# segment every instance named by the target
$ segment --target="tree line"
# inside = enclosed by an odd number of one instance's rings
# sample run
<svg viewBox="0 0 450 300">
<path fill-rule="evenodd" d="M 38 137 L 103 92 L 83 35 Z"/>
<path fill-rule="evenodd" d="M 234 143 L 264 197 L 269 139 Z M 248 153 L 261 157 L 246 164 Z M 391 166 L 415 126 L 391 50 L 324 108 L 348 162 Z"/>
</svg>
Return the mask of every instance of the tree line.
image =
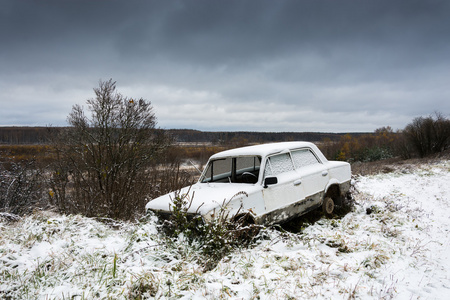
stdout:
<svg viewBox="0 0 450 300">
<path fill-rule="evenodd" d="M 231 145 L 256 144 L 272 142 L 291 141 L 302 141 L 319 142 L 324 140 L 339 141 L 342 136 L 346 135 L 346 133 L 305 132 L 253 132 L 245 131 L 231 132 L 227 131 L 215 132 L 202 131 L 190 129 L 155 129 L 155 131 L 160 131 L 167 135 L 171 136 L 175 143 L 210 143 L 214 145 Z M 22 145 L 45 144 L 49 143 L 47 138 L 49 128 L 62 130 L 66 127 L 0 127 L 0 144 L 11 145 Z M 371 133 L 350 133 L 354 136 L 358 136 Z"/>
<path fill-rule="evenodd" d="M 375 161 L 395 157 L 399 157 L 403 159 L 409 159 L 415 157 L 424 157 L 444 152 L 448 150 L 450 146 L 450 120 L 441 113 L 437 112 L 430 116 L 414 118 L 404 129 L 395 131 L 390 126 L 378 128 L 371 134 L 354 135 L 346 134 L 340 137 L 339 141 L 334 141 L 326 140 L 320 146 L 327 158 L 352 162 L 362 162 Z"/>
</svg>

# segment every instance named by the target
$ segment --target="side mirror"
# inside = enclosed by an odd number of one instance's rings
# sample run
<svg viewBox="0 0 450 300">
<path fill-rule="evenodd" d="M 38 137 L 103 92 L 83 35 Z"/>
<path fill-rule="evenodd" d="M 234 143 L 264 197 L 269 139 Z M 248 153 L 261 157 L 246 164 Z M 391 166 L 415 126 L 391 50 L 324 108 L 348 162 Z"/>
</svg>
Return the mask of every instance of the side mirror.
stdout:
<svg viewBox="0 0 450 300">
<path fill-rule="evenodd" d="M 277 177 L 266 177 L 264 180 L 264 188 L 266 188 L 270 185 L 273 185 L 278 183 Z"/>
</svg>

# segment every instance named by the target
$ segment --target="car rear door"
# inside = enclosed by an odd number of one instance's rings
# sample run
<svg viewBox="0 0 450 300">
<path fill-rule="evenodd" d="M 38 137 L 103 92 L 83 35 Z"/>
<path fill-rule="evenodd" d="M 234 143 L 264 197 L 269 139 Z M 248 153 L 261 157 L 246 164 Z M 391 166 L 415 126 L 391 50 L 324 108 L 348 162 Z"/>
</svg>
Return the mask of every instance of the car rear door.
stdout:
<svg viewBox="0 0 450 300">
<path fill-rule="evenodd" d="M 325 189 L 329 179 L 329 175 L 327 169 L 320 161 L 311 149 L 307 148 L 295 150 L 291 153 L 295 168 L 299 175 L 301 182 L 300 184 L 303 189 L 303 196 L 305 199 L 306 204 L 305 208 L 318 204 L 321 200 L 321 194 Z"/>
</svg>

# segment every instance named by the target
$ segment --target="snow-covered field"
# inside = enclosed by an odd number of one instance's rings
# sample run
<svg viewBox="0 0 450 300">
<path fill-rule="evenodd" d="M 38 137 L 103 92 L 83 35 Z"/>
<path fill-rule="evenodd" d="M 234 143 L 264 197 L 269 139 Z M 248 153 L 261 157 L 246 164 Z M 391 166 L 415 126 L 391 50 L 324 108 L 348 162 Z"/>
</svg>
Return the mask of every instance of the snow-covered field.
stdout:
<svg viewBox="0 0 450 300">
<path fill-rule="evenodd" d="M 332 299 L 450 299 L 450 161 L 400 169 L 392 173 L 356 178 L 355 210 L 340 219 L 322 219 L 304 229 L 301 234 L 283 233 L 270 228 L 263 231 L 266 237 L 250 248 L 237 250 L 230 256 L 224 258 L 213 270 L 205 272 L 197 259 L 200 252 L 187 245 L 182 237 L 168 244 L 157 233 L 154 222 L 108 224 L 79 216 L 63 216 L 46 213 L 38 213 L 10 224 L 0 216 L 0 299 L 87 299 L 154 298 L 215 299 L 222 298 L 245 299 L 294 299 L 299 298 Z"/>
</svg>

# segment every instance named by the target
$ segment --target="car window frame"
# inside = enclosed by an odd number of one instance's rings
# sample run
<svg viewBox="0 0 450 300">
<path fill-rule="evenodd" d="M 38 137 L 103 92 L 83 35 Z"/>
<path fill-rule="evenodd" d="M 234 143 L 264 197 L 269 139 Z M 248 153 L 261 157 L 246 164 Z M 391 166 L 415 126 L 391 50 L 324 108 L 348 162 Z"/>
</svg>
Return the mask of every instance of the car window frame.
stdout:
<svg viewBox="0 0 450 300">
<path fill-rule="evenodd" d="M 258 171 L 257 180 L 257 184 L 259 180 L 259 175 L 261 171 L 261 167 L 263 159 L 260 155 L 235 155 L 237 156 L 222 157 L 218 158 L 208 161 L 204 171 L 200 177 L 198 182 L 203 183 L 224 183 L 223 179 L 228 178 L 228 183 L 241 183 L 239 182 L 235 182 L 237 176 L 242 174 L 246 172 L 244 168 L 237 170 L 237 160 L 240 158 L 253 158 L 253 167 L 252 165 L 253 172 Z M 230 170 L 231 171 L 219 174 L 214 174 L 214 166 L 217 161 L 226 161 L 231 160 Z M 212 170 L 211 171 L 210 177 L 207 176 L 208 170 Z M 217 176 L 220 178 L 216 180 Z M 260 164 L 256 164 L 257 161 Z M 238 171 L 243 171 L 239 173 Z"/>
<path fill-rule="evenodd" d="M 281 153 L 275 153 L 267 156 L 265 160 L 263 176 L 262 180 L 263 182 L 265 178 L 270 177 L 275 177 L 281 174 L 293 171 L 295 170 L 295 165 L 294 165 L 290 151 L 284 151 Z M 279 156 L 283 156 L 281 155 L 288 155 L 292 166 L 292 170 L 285 171 L 275 174 L 273 174 L 273 168 L 272 163 L 273 163 L 271 159 L 272 158 Z M 270 175 L 266 176 L 267 165 L 269 165 L 271 173 Z"/>
<path fill-rule="evenodd" d="M 291 158 L 294 165 L 295 170 L 299 170 L 306 167 L 311 166 L 316 164 L 310 164 L 297 167 L 293 153 L 299 151 L 306 151 L 312 154 L 315 159 L 316 159 L 317 163 L 318 164 L 322 164 L 323 166 L 323 162 L 320 159 L 310 147 L 302 147 L 304 148 L 299 148 L 290 150 Z"/>
<path fill-rule="evenodd" d="M 293 171 L 302 170 L 300 169 L 316 164 L 311 164 L 304 166 L 296 167 L 295 160 L 294 162 L 293 152 L 305 150 L 310 152 L 313 155 L 317 162 L 317 164 L 323 165 L 323 163 L 316 153 L 315 153 L 313 149 L 309 147 L 300 147 L 302 148 L 287 149 L 284 151 L 280 153 L 281 152 L 274 153 L 266 156 L 265 160 L 264 169 L 262 173 L 262 185 L 264 182 L 265 178 L 272 177 L 276 177 L 280 175 L 281 174 Z M 283 155 L 288 154 L 291 161 L 292 167 L 293 165 L 293 170 L 291 170 L 283 172 L 277 174 L 273 174 L 273 168 L 271 158 L 276 156 Z M 270 170 L 271 170 L 271 174 L 267 176 L 266 173 L 267 166 L 269 166 Z"/>
</svg>

